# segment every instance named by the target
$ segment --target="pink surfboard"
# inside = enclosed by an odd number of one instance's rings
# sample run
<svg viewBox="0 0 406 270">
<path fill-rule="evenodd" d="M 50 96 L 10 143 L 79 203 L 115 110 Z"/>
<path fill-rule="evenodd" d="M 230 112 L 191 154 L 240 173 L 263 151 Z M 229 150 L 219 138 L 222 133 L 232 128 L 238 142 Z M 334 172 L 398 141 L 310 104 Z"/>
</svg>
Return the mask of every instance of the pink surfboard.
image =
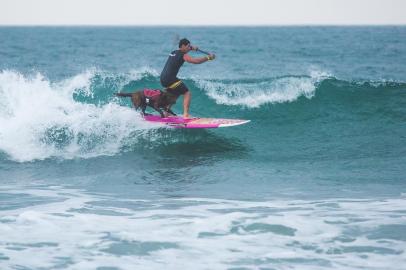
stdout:
<svg viewBox="0 0 406 270">
<path fill-rule="evenodd" d="M 144 118 L 147 121 L 159 123 L 176 128 L 195 128 L 193 129 L 200 128 L 215 128 L 235 126 L 244 124 L 250 122 L 250 120 L 234 119 L 209 118 L 196 118 L 184 119 L 183 117 L 175 116 L 170 116 L 162 119 L 159 115 L 145 115 Z"/>
</svg>

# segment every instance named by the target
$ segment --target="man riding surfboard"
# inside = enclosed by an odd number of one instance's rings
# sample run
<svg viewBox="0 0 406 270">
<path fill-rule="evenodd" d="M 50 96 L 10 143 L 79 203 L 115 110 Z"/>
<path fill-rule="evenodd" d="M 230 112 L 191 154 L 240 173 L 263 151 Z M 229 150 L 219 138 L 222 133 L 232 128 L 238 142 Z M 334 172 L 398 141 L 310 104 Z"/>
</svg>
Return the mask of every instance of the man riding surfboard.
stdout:
<svg viewBox="0 0 406 270">
<path fill-rule="evenodd" d="M 197 51 L 198 47 L 190 45 L 190 41 L 184 38 L 179 41 L 179 49 L 171 52 L 161 73 L 160 79 L 162 86 L 166 88 L 168 92 L 169 92 L 177 96 L 184 95 L 183 106 L 183 118 L 190 118 L 189 111 L 191 100 L 191 94 L 189 90 L 185 84 L 177 77 L 179 70 L 185 61 L 189 63 L 196 64 L 200 64 L 210 60 L 216 59 L 214 54 L 210 54 L 204 57 L 194 58 L 187 54 L 191 50 Z"/>
</svg>

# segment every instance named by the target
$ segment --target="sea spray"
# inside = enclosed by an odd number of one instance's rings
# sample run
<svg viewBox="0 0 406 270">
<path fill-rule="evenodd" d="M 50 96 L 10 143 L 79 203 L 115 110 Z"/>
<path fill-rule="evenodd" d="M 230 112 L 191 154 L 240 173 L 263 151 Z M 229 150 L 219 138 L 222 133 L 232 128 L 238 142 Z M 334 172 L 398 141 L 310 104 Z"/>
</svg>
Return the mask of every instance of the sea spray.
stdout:
<svg viewBox="0 0 406 270">
<path fill-rule="evenodd" d="M 11 71 L 2 71 L 0 75 L 0 97 L 2 104 L 0 111 L 0 150 L 9 155 L 11 159 L 18 161 L 27 161 L 52 157 L 72 158 L 77 157 L 86 157 L 102 155 L 111 155 L 119 152 L 124 140 L 135 131 L 151 128 L 150 124 L 145 123 L 133 109 L 112 102 L 99 106 L 76 101 L 72 96 L 79 91 L 84 91 L 88 95 L 92 95 L 91 88 L 89 84 L 92 76 L 87 73 L 73 77 L 71 81 L 66 80 L 62 82 L 52 83 L 39 73 L 32 76 L 25 76 L 19 73 Z"/>
</svg>

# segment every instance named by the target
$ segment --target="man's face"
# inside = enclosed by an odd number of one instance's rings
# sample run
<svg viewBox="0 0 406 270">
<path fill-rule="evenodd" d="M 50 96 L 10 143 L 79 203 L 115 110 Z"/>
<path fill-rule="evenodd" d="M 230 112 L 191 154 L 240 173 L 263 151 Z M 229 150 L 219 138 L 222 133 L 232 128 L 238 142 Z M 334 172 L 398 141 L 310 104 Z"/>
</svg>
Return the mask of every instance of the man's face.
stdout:
<svg viewBox="0 0 406 270">
<path fill-rule="evenodd" d="M 191 49 L 190 43 L 186 45 L 181 45 L 180 49 L 181 51 L 186 53 L 190 51 Z"/>
</svg>

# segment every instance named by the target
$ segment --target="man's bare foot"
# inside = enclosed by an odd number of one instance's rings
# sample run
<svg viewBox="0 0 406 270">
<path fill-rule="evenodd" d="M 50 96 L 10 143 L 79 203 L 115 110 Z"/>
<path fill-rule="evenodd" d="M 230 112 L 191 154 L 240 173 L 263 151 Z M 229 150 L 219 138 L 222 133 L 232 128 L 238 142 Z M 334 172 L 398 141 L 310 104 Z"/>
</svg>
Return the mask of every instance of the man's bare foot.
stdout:
<svg viewBox="0 0 406 270">
<path fill-rule="evenodd" d="M 183 117 L 184 119 L 188 119 L 192 118 L 189 114 L 185 115 L 184 113 Z"/>
</svg>

